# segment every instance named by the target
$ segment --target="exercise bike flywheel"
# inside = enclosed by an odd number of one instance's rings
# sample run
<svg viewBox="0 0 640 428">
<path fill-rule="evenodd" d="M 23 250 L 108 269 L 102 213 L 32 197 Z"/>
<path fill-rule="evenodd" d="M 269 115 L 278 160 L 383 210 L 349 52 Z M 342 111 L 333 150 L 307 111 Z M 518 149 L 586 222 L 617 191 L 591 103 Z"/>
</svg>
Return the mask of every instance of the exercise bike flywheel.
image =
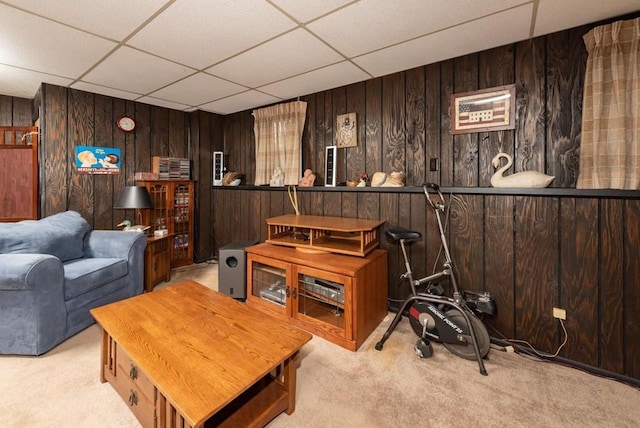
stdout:
<svg viewBox="0 0 640 428">
<path fill-rule="evenodd" d="M 434 340 L 443 344 L 446 349 L 455 355 L 468 360 L 475 360 L 477 357 L 473 346 L 470 340 L 460 342 L 453 340 L 442 340 L 441 335 L 437 328 L 437 324 L 444 325 L 440 322 L 437 322 L 429 309 L 430 304 L 426 302 L 414 302 L 409 312 L 409 320 L 414 333 L 423 341 Z M 490 349 L 490 339 L 486 328 L 482 322 L 473 315 L 468 315 L 475 334 L 481 356 L 485 357 L 488 353 Z M 443 314 L 450 321 L 462 329 L 464 335 L 469 336 L 469 330 L 464 317 L 457 309 L 450 309 Z M 427 337 L 423 337 L 424 327 L 424 323 L 426 323 L 428 333 L 430 333 Z M 418 353 L 418 343 L 413 349 Z"/>
</svg>

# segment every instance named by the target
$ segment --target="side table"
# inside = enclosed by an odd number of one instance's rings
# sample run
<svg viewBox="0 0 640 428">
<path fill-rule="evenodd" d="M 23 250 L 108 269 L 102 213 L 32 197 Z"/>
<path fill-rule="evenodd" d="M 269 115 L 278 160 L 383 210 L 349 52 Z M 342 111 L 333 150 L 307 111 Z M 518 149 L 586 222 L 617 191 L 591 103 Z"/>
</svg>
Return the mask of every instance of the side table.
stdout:
<svg viewBox="0 0 640 428">
<path fill-rule="evenodd" d="M 144 272 L 144 288 L 145 292 L 149 292 L 153 291 L 154 286 L 160 282 L 170 280 L 170 264 L 171 260 L 170 245 L 173 234 L 168 234 L 163 236 L 151 236 L 147 238 L 147 246 L 145 251 Z"/>
</svg>

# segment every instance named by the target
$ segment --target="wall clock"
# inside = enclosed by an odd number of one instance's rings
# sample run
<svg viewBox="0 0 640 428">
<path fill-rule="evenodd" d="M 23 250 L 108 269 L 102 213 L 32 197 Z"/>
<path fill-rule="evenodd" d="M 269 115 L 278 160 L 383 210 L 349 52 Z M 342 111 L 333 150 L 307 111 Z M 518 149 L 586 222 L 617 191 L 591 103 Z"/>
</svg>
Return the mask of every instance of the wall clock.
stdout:
<svg viewBox="0 0 640 428">
<path fill-rule="evenodd" d="M 125 132 L 132 132 L 135 128 L 135 121 L 131 116 L 127 115 L 122 115 L 117 119 L 116 123 L 118 128 Z"/>
</svg>

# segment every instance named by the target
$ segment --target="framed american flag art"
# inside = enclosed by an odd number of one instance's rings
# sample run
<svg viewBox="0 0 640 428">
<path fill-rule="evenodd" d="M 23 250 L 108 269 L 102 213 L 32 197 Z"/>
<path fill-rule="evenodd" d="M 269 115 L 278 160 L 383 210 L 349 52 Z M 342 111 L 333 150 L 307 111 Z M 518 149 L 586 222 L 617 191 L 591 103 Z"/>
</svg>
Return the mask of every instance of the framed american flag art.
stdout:
<svg viewBox="0 0 640 428">
<path fill-rule="evenodd" d="M 452 94 L 451 99 L 451 106 L 453 113 L 451 124 L 451 134 L 457 134 L 515 129 L 515 84 L 484 89 L 471 92 Z"/>
</svg>

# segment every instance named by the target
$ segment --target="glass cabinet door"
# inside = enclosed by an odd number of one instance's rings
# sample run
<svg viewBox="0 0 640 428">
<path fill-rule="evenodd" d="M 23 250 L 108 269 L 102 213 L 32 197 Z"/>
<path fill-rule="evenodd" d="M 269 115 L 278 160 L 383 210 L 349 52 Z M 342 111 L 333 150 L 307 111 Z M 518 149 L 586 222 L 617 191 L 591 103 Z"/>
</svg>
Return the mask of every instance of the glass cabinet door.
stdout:
<svg viewBox="0 0 640 428">
<path fill-rule="evenodd" d="M 167 230 L 169 223 L 169 215 L 167 203 L 168 186 L 164 183 L 149 183 L 147 186 L 152 202 L 153 208 L 144 211 L 149 215 L 148 225 L 152 228 L 151 233 L 157 230 Z"/>
<path fill-rule="evenodd" d="M 179 260 L 185 259 L 189 258 L 189 249 L 192 244 L 191 240 L 190 231 L 191 226 L 190 222 L 191 216 L 190 210 L 192 209 L 190 201 L 190 188 L 189 184 L 179 183 L 172 183 L 173 189 L 173 227 L 174 235 L 173 258 Z"/>
<path fill-rule="evenodd" d="M 285 268 L 276 267 L 255 261 L 251 263 L 251 279 L 252 283 L 251 288 L 251 294 L 256 297 L 284 308 L 286 304 L 288 292 L 287 282 L 287 274 Z"/>
<path fill-rule="evenodd" d="M 293 315 L 298 318 L 304 318 L 307 322 L 312 321 L 317 325 L 335 332 L 336 329 L 343 332 L 347 327 L 347 320 L 350 319 L 349 307 L 344 304 L 348 299 L 347 294 L 350 289 L 350 278 L 300 267 L 297 271 L 297 287 L 294 293 L 294 304 Z"/>
</svg>

